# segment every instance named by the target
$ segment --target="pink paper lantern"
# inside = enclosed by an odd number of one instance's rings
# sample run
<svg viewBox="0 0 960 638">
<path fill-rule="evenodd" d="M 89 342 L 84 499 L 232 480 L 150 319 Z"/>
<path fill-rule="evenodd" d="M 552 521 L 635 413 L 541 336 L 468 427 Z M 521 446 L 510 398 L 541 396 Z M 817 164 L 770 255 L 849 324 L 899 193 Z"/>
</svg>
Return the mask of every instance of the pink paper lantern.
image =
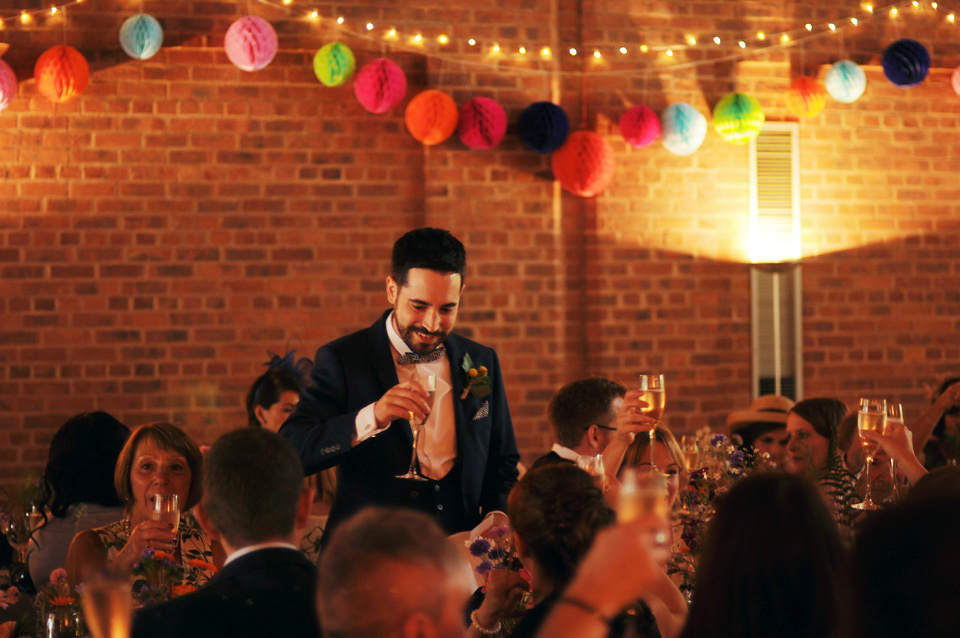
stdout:
<svg viewBox="0 0 960 638">
<path fill-rule="evenodd" d="M 960 96 L 960 65 L 954 71 L 952 75 L 952 86 L 954 91 Z"/>
<path fill-rule="evenodd" d="M 248 16 L 239 19 L 232 23 L 225 35 L 224 46 L 227 56 L 234 65 L 245 71 L 257 71 L 268 65 L 276 55 L 278 46 L 278 38 L 276 32 L 270 23 L 256 16 Z"/>
<path fill-rule="evenodd" d="M 465 102 L 460 109 L 460 121 L 458 131 L 459 138 L 467 147 L 477 150 L 485 150 L 497 146 L 505 135 L 507 127 L 507 116 L 503 108 L 495 100 L 484 97 L 476 97 Z"/>
<path fill-rule="evenodd" d="M 0 111 L 5 110 L 10 104 L 17 92 L 18 83 L 15 74 L 10 66 L 4 61 L 0 59 Z"/>
<path fill-rule="evenodd" d="M 615 158 L 612 149 L 603 137 L 593 132 L 579 131 L 570 135 L 564 145 L 554 153 L 551 160 L 553 172 L 563 188 L 572 194 L 582 197 L 593 197 L 603 191 L 612 181 L 615 171 Z"/>
<path fill-rule="evenodd" d="M 651 109 L 644 105 L 638 105 L 625 112 L 621 118 L 619 124 L 621 134 L 627 143 L 637 148 L 642 148 L 649 145 L 659 137 L 661 130 L 659 116 Z"/>
<path fill-rule="evenodd" d="M 407 87 L 406 77 L 402 69 L 394 62 L 386 58 L 378 58 L 365 65 L 357 74 L 354 83 L 354 92 L 357 99 L 366 110 L 372 113 L 378 114 L 387 112 L 399 104 L 404 98 Z"/>
</svg>

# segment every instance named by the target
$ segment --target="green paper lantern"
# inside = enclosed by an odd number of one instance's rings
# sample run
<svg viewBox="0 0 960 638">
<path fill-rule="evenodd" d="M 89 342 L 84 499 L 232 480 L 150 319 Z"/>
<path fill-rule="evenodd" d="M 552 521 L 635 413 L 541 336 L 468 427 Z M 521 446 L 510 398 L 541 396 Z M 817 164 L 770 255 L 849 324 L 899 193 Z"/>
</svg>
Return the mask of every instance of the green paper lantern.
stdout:
<svg viewBox="0 0 960 638">
<path fill-rule="evenodd" d="M 314 57 L 313 66 L 316 76 L 322 84 L 328 87 L 336 87 L 345 83 L 354 73 L 356 61 L 353 52 L 346 46 L 339 43 L 329 43 L 318 50 Z"/>
<path fill-rule="evenodd" d="M 758 135 L 765 121 L 765 115 L 758 101 L 752 97 L 742 93 L 733 92 L 727 95 L 718 102 L 713 111 L 713 120 L 714 128 L 721 137 L 727 141 L 740 144 L 745 143 Z"/>
</svg>

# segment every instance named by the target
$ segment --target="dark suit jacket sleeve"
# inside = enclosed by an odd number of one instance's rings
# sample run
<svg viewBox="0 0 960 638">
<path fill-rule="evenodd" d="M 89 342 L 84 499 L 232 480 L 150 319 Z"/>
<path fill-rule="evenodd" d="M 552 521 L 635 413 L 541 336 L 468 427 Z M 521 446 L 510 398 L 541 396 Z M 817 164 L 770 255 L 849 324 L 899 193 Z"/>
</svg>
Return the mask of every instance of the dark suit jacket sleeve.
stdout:
<svg viewBox="0 0 960 638">
<path fill-rule="evenodd" d="M 337 350 L 328 344 L 317 351 L 311 376 L 314 385 L 303 392 L 294 411 L 281 427 L 279 434 L 291 442 L 297 450 L 303 463 L 305 474 L 309 475 L 338 464 L 342 455 L 350 451 L 355 430 L 355 425 L 358 409 L 350 409 L 346 402 L 348 394 L 344 370 Z"/>
<path fill-rule="evenodd" d="M 494 364 L 489 368 L 492 375 L 492 392 L 490 396 L 490 409 L 494 419 L 492 429 L 485 476 L 481 496 L 481 512 L 484 516 L 494 510 L 507 511 L 507 496 L 518 478 L 517 464 L 520 459 L 498 359 L 496 352 L 490 349 Z"/>
</svg>

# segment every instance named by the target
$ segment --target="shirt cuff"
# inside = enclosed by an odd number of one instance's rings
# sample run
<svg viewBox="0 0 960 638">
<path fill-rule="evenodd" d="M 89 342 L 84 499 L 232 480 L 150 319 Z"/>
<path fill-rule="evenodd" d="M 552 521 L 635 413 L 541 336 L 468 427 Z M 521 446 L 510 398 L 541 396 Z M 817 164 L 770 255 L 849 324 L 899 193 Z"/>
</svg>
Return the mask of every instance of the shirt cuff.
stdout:
<svg viewBox="0 0 960 638">
<path fill-rule="evenodd" d="M 352 443 L 355 445 L 374 436 L 382 430 L 377 428 L 375 415 L 374 411 L 375 403 L 371 403 L 359 411 L 355 419 L 355 430 Z"/>
</svg>

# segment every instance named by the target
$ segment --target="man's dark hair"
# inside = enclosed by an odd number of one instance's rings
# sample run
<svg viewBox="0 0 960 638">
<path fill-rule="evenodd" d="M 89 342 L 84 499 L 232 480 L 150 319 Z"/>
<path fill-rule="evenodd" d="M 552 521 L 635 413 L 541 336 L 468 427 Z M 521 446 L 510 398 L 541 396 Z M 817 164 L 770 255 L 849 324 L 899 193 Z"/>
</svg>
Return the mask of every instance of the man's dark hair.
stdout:
<svg viewBox="0 0 960 638">
<path fill-rule="evenodd" d="M 224 434 L 214 443 L 203 462 L 203 506 L 214 526 L 232 545 L 243 546 L 289 536 L 293 531 L 304 476 L 300 459 L 292 445 L 273 432 L 258 428 L 244 428 Z"/>
<path fill-rule="evenodd" d="M 626 389 L 619 383 L 603 378 L 596 377 L 574 381 L 563 386 L 550 401 L 548 408 L 548 416 L 556 437 L 557 443 L 565 447 L 573 449 L 579 445 L 587 428 L 594 424 L 607 425 L 612 415 L 611 403 L 614 399 L 625 395 Z"/>
<path fill-rule="evenodd" d="M 392 254 L 391 277 L 399 288 L 406 284 L 408 273 L 411 268 L 421 268 L 443 273 L 459 274 L 462 287 L 464 281 L 466 262 L 466 252 L 462 243 L 447 230 L 425 227 L 407 232 L 394 243 Z"/>
</svg>

